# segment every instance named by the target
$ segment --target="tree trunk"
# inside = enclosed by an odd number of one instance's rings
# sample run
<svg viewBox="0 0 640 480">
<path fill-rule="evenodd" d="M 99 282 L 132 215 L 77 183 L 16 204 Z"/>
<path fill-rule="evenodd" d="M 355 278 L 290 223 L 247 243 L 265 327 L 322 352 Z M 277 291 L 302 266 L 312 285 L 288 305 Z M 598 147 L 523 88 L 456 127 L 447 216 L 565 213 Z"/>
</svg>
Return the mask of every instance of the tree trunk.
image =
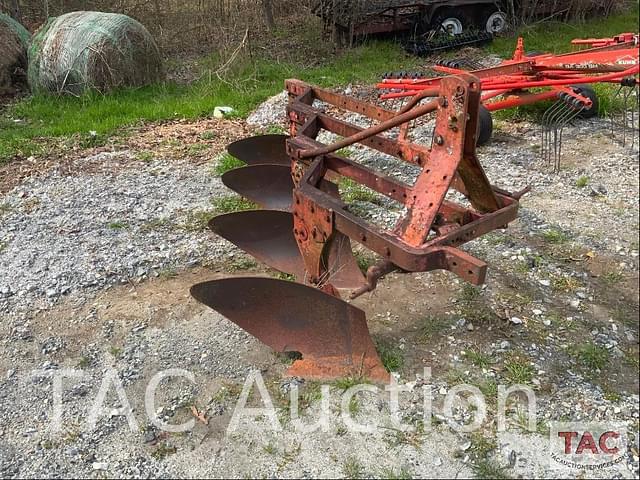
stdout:
<svg viewBox="0 0 640 480">
<path fill-rule="evenodd" d="M 272 0 L 262 0 L 262 6 L 264 11 L 265 19 L 267 26 L 270 30 L 273 30 L 275 26 L 273 14 L 273 9 Z"/>
</svg>

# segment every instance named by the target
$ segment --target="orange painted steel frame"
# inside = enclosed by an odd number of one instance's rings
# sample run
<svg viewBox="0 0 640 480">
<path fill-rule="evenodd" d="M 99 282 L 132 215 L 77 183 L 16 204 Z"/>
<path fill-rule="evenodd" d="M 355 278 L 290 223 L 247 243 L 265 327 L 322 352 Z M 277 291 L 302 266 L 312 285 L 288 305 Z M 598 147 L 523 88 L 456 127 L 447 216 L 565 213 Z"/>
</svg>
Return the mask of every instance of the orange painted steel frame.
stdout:
<svg viewBox="0 0 640 480">
<path fill-rule="evenodd" d="M 475 154 L 476 136 L 480 98 L 480 83 L 478 78 L 467 74 L 442 79 L 436 91 L 430 92 L 436 99 L 422 106 L 418 102 L 398 113 L 314 87 L 297 80 L 288 80 L 285 85 L 290 95 L 288 110 L 291 137 L 287 141 L 287 152 L 292 160 L 292 174 L 295 186 L 293 207 L 294 233 L 312 284 L 324 277 L 325 257 L 337 232 L 344 234 L 382 256 L 383 260 L 369 270 L 365 287 L 353 293 L 352 297 L 373 289 L 381 276 L 394 270 L 413 272 L 445 269 L 476 285 L 484 282 L 487 264 L 458 249 L 460 245 L 498 228 L 504 228 L 517 217 L 519 195 L 513 195 L 491 186 Z M 349 178 L 404 205 L 408 211 L 391 232 L 369 224 L 349 211 L 340 199 L 322 190 L 323 181 L 334 181 L 341 176 Z M 334 152 L 356 142 L 422 167 L 413 187 L 392 177 L 374 171 Z M 437 117 L 432 149 L 406 140 L 407 122 L 433 110 Z M 376 126 L 365 130 L 326 114 L 313 106 L 316 99 L 381 122 Z M 318 143 L 315 138 L 322 129 L 347 137 L 329 147 Z M 462 192 L 471 204 L 470 208 L 445 199 L 450 187 Z M 379 134 L 394 127 L 401 127 L 401 133 L 396 140 Z"/>
<path fill-rule="evenodd" d="M 630 78 L 637 78 L 640 71 L 640 48 L 638 44 L 638 35 L 628 33 L 609 39 L 575 40 L 571 43 L 582 45 L 594 45 L 596 47 L 560 55 L 546 54 L 529 57 L 525 56 L 523 39 L 520 38 L 512 59 L 504 61 L 498 66 L 469 72 L 479 78 L 483 93 L 483 105 L 490 111 L 516 107 L 558 97 L 560 93 L 566 93 L 588 108 L 593 104 L 588 97 L 575 92 L 571 89 L 572 85 L 596 83 L 621 83 Z M 396 90 L 381 95 L 382 100 L 412 96 L 438 87 L 441 78 L 417 79 L 386 79 L 376 86 L 382 90 Z M 465 73 L 465 71 L 448 67 L 436 66 L 435 70 L 454 75 Z M 546 91 L 533 93 L 526 91 L 533 88 L 548 88 Z M 505 97 L 497 101 L 496 97 Z"/>
</svg>

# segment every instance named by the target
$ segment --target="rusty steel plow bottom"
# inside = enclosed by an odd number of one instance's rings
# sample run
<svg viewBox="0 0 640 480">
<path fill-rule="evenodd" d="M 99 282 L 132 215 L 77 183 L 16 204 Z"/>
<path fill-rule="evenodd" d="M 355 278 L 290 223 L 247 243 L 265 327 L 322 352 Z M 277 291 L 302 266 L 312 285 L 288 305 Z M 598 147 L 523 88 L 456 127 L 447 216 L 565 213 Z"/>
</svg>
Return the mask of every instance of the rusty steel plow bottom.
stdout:
<svg viewBox="0 0 640 480">
<path fill-rule="evenodd" d="M 353 376 L 366 378 L 385 383 L 390 377 L 381 362 L 371 339 L 363 311 L 335 297 L 316 289 L 302 284 L 269 278 L 251 277 L 240 277 L 215 280 L 194 285 L 191 289 L 192 296 L 230 320 L 278 352 L 300 352 L 302 359 L 296 360 L 286 374 L 311 379 L 323 379 Z"/>
</svg>

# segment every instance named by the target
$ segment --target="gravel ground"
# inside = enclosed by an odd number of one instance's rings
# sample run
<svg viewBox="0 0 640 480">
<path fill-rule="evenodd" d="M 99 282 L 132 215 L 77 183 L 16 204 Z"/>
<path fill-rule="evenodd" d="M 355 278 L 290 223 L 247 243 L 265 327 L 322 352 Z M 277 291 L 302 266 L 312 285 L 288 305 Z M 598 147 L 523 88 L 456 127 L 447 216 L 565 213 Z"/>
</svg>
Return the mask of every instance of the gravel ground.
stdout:
<svg viewBox="0 0 640 480">
<path fill-rule="evenodd" d="M 520 218 L 505 233 L 495 232 L 464 247 L 491 265 L 486 287 L 471 290 L 448 273 L 389 275 L 376 292 L 355 301 L 367 314 L 374 338 L 391 343 L 403 358 L 402 377 L 411 391 L 401 396 L 403 419 L 414 428 L 409 432 L 394 430 L 385 393 L 361 394 L 349 409 L 361 423 L 380 422 L 384 427 L 366 434 L 347 431 L 337 414 L 340 387 L 333 385 L 329 431 L 301 434 L 287 421 L 279 433 L 266 428 L 268 417 L 245 423 L 236 433 L 224 435 L 243 382 L 250 371 L 261 371 L 281 414 L 286 411 L 286 391 L 299 380 L 281 380 L 283 360 L 231 323 L 188 297 L 191 284 L 229 273 L 271 275 L 234 248 L 203 229 L 203 217 L 212 214 L 216 200 L 229 195 L 214 172 L 220 151 L 200 151 L 198 164 L 164 155 L 139 155 L 139 148 L 81 156 L 63 170 L 55 167 L 24 179 L 0 198 L 0 302 L 2 347 L 0 354 L 0 472 L 3 477 L 327 477 L 409 477 L 468 478 L 473 476 L 638 478 L 638 153 L 610 140 L 606 120 L 581 121 L 565 130 L 564 169 L 556 175 L 539 159 L 539 127 L 526 122 L 497 122 L 494 142 L 478 151 L 491 182 L 514 192 L 530 184 L 533 191 L 522 199 Z M 627 455 L 611 471 L 551 470 L 547 447 L 549 421 L 620 421 L 630 433 Z M 517 402 L 510 405 L 509 430 L 496 434 L 495 408 L 490 401 L 489 418 L 478 433 L 456 433 L 442 413 L 442 401 L 453 386 L 463 382 L 478 386 L 490 399 L 495 385 L 515 383 L 517 365 L 526 375 L 517 377 L 534 388 L 538 401 L 538 430 L 525 431 Z M 157 430 L 145 415 L 144 392 L 152 375 L 165 368 L 183 368 L 195 374 L 195 382 L 174 378 L 163 381 L 156 397 L 156 415 L 175 424 L 200 417 L 191 432 L 171 435 Z M 93 428 L 83 424 L 104 377 L 114 369 L 123 386 L 137 424 L 133 431 L 128 427 L 124 406 L 112 387 L 106 403 L 111 406 Z M 49 430 L 53 409 L 51 374 L 65 368 L 77 369 L 84 376 L 64 382 L 62 432 Z M 350 157 L 410 182 L 416 171 L 362 148 L 351 148 Z M 403 213 L 397 205 L 357 199 L 353 201 L 365 217 L 385 226 Z M 284 95 L 267 102 L 250 117 L 250 124 L 264 128 L 282 120 Z M 421 372 L 426 365 L 433 369 L 434 418 L 422 423 Z M 318 416 L 317 384 L 299 384 L 308 401 L 303 417 L 310 421 Z M 454 420 L 464 422 L 473 416 L 474 406 L 462 400 L 454 407 Z M 589 345 L 607 360 L 600 365 L 574 346 Z M 428 139 L 428 122 L 416 134 Z"/>
</svg>

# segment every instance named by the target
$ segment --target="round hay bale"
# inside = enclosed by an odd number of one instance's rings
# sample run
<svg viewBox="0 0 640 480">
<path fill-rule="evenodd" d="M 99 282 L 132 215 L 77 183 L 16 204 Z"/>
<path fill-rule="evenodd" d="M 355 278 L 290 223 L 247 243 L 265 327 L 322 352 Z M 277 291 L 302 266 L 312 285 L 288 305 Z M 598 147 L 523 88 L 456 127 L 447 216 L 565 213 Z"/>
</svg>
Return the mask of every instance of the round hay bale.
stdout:
<svg viewBox="0 0 640 480">
<path fill-rule="evenodd" d="M 140 23 L 126 15 L 100 12 L 72 12 L 50 20 L 34 35 L 29 52 L 29 84 L 34 92 L 78 95 L 92 89 L 104 92 L 119 87 L 142 86 L 162 80 L 164 76 L 161 56 L 158 47 L 148 30 Z"/>
<path fill-rule="evenodd" d="M 27 51 L 30 38 L 29 32 L 20 24 L 12 18 L 4 14 L 0 13 L 0 95 L 14 94 L 18 88 L 26 83 L 27 59 Z"/>
</svg>

